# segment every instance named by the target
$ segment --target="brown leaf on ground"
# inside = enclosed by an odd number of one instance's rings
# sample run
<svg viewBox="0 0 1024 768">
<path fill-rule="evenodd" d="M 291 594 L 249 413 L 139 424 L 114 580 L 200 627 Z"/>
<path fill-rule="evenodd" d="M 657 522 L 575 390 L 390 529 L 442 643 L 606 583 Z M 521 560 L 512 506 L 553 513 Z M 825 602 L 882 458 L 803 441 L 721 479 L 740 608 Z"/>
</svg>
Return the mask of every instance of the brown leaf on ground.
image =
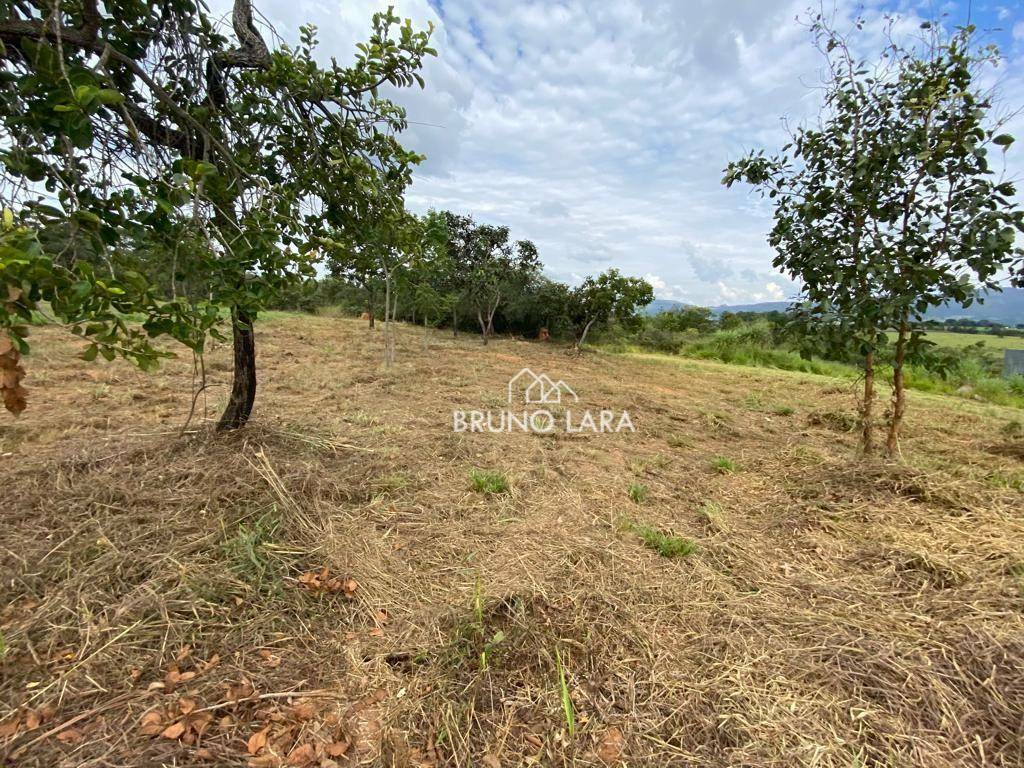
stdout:
<svg viewBox="0 0 1024 768">
<path fill-rule="evenodd" d="M 248 740 L 247 745 L 247 749 L 250 755 L 258 755 L 260 751 L 266 747 L 270 726 L 268 725 L 261 730 L 252 734 Z"/>
<path fill-rule="evenodd" d="M 186 724 L 182 721 L 178 721 L 166 727 L 160 734 L 162 738 L 173 740 L 179 739 L 186 732 Z"/>
<path fill-rule="evenodd" d="M 284 762 L 280 756 L 273 754 L 268 754 L 248 759 L 248 766 L 251 768 L 279 768 Z"/>
<path fill-rule="evenodd" d="M 20 715 L 16 715 L 0 724 L 0 739 L 8 738 L 14 735 L 18 732 L 20 725 Z"/>
<path fill-rule="evenodd" d="M 502 763 L 498 757 L 490 753 L 486 753 L 482 758 L 481 763 L 488 768 L 501 768 Z"/>
<path fill-rule="evenodd" d="M 273 669 L 279 667 L 282 660 L 280 656 L 267 649 L 262 649 L 258 651 L 258 653 L 262 660 L 262 666 Z"/>
<path fill-rule="evenodd" d="M 237 701 L 249 698 L 255 694 L 255 689 L 252 683 L 248 679 L 244 679 L 237 683 L 232 683 L 227 686 L 226 691 L 226 698 L 230 701 Z"/>
<path fill-rule="evenodd" d="M 57 733 L 56 737 L 58 741 L 67 744 L 76 744 L 82 741 L 85 737 L 84 732 L 78 729 L 73 728 L 69 728 Z"/>
<path fill-rule="evenodd" d="M 288 765 L 295 766 L 298 768 L 303 768 L 312 764 L 316 759 L 316 751 L 313 745 L 307 742 L 298 745 L 292 749 L 288 756 L 287 761 Z"/>
<path fill-rule="evenodd" d="M 165 727 L 164 723 L 166 719 L 165 714 L 161 709 L 157 708 L 149 711 L 144 714 L 140 721 L 140 732 L 145 735 L 151 736 L 155 736 L 161 733 Z"/>
<path fill-rule="evenodd" d="M 318 708 L 316 703 L 313 699 L 307 698 L 300 698 L 292 707 L 292 711 L 296 718 L 300 720 L 310 720 L 317 714 Z"/>
<path fill-rule="evenodd" d="M 326 566 L 318 570 L 310 570 L 300 575 L 297 581 L 310 592 L 344 593 L 345 597 L 353 597 L 358 589 L 358 582 L 351 578 L 330 577 L 330 569 Z"/>
<path fill-rule="evenodd" d="M 347 739 L 333 742 L 327 745 L 326 750 L 327 754 L 331 757 L 340 757 L 344 756 L 351 746 L 351 742 Z"/>
<path fill-rule="evenodd" d="M 621 730 L 617 727 L 613 726 L 606 731 L 602 737 L 597 750 L 598 757 L 606 764 L 611 764 L 620 759 L 624 742 L 624 737 Z"/>
</svg>

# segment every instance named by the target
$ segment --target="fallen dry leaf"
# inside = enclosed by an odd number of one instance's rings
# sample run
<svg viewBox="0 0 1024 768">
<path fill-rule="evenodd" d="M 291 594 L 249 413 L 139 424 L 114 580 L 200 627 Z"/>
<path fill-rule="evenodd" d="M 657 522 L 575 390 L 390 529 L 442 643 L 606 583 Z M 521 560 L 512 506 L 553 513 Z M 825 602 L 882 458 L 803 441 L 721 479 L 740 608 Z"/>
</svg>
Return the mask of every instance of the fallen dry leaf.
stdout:
<svg viewBox="0 0 1024 768">
<path fill-rule="evenodd" d="M 342 757 L 349 749 L 352 743 L 346 739 L 328 744 L 326 748 L 327 754 L 331 757 Z"/>
<path fill-rule="evenodd" d="M 486 753 L 482 759 L 482 764 L 488 768 L 501 768 L 501 762 L 499 758 L 490 753 Z"/>
<path fill-rule="evenodd" d="M 143 715 L 140 721 L 140 730 L 144 735 L 155 736 L 161 733 L 164 729 L 165 715 L 160 709 L 153 709 Z"/>
<path fill-rule="evenodd" d="M 312 699 L 306 698 L 301 698 L 291 707 L 295 717 L 301 720 L 311 720 L 317 713 L 317 708 L 316 704 Z"/>
<path fill-rule="evenodd" d="M 597 751 L 598 756 L 605 764 L 611 764 L 619 760 L 624 743 L 624 738 L 621 730 L 617 727 L 611 727 L 604 734 L 600 741 Z"/>
<path fill-rule="evenodd" d="M 273 669 L 281 665 L 281 657 L 278 655 L 267 649 L 262 649 L 257 653 L 261 657 L 263 666 Z"/>
<path fill-rule="evenodd" d="M 349 578 L 331 577 L 329 568 L 325 566 L 318 571 L 314 570 L 305 572 L 298 577 L 298 582 L 308 590 L 313 592 L 344 593 L 346 597 L 353 597 L 358 589 L 359 585 L 355 579 Z"/>
<path fill-rule="evenodd" d="M 179 739 L 186 732 L 186 724 L 182 721 L 178 721 L 166 727 L 160 734 L 162 738 L 173 740 Z"/>
<path fill-rule="evenodd" d="M 16 715 L 0 724 L 0 739 L 7 738 L 14 735 L 18 732 L 20 725 L 20 716 Z"/>
<path fill-rule="evenodd" d="M 247 745 L 247 750 L 250 755 L 257 755 L 266 747 L 270 726 L 268 725 L 261 730 L 252 734 L 248 740 Z"/>
<path fill-rule="evenodd" d="M 243 679 L 241 682 L 229 684 L 226 689 L 226 698 L 231 701 L 237 701 L 249 698 L 254 695 L 255 689 L 251 682 L 247 679 Z"/>
<path fill-rule="evenodd" d="M 69 728 L 59 732 L 56 736 L 57 740 L 67 744 L 75 744 L 80 742 L 85 738 L 85 734 L 81 730 L 73 728 Z"/>
<path fill-rule="evenodd" d="M 305 768 L 305 766 L 311 765 L 316 759 L 316 751 L 312 744 L 308 743 L 302 743 L 294 748 L 289 754 L 287 760 L 288 764 L 297 768 Z"/>
</svg>

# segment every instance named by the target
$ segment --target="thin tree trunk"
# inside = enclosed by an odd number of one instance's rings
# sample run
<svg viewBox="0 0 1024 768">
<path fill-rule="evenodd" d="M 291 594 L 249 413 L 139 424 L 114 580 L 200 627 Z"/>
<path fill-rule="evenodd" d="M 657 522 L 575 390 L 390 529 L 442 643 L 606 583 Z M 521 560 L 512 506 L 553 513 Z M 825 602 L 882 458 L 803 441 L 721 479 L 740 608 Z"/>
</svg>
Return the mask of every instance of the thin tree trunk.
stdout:
<svg viewBox="0 0 1024 768">
<path fill-rule="evenodd" d="M 391 284 L 390 275 L 385 274 L 385 295 L 384 334 L 385 349 L 384 350 L 384 359 L 385 369 L 390 369 L 393 362 L 392 337 L 391 306 Z"/>
<path fill-rule="evenodd" d="M 369 320 L 369 329 L 373 330 L 375 327 L 374 311 L 373 300 L 373 295 L 371 291 L 367 297 L 367 312 Z"/>
<path fill-rule="evenodd" d="M 254 334 L 252 320 L 248 314 L 236 306 L 232 311 L 234 366 L 232 389 L 228 404 L 217 426 L 218 431 L 233 430 L 244 426 L 251 414 L 255 398 L 257 385 Z"/>
<path fill-rule="evenodd" d="M 484 345 L 488 345 L 488 330 L 487 325 L 483 317 L 482 312 L 478 310 L 478 321 L 480 325 L 483 343 Z"/>
<path fill-rule="evenodd" d="M 457 309 L 453 308 L 452 315 L 452 321 L 453 337 L 458 337 L 458 318 Z"/>
<path fill-rule="evenodd" d="M 589 331 L 595 321 L 591 319 L 585 326 L 583 332 L 577 340 L 574 346 L 576 350 L 581 350 L 581 349 Z"/>
<path fill-rule="evenodd" d="M 873 416 L 875 392 L 875 354 L 872 350 L 867 353 L 865 361 L 865 376 L 863 398 L 861 413 L 862 447 L 862 451 L 865 456 L 871 456 L 874 452 Z"/>
<path fill-rule="evenodd" d="M 899 447 L 898 443 L 906 407 L 904 365 L 909 332 L 907 313 L 903 312 L 894 357 L 892 413 L 886 445 L 886 457 L 892 458 L 898 455 Z"/>
</svg>

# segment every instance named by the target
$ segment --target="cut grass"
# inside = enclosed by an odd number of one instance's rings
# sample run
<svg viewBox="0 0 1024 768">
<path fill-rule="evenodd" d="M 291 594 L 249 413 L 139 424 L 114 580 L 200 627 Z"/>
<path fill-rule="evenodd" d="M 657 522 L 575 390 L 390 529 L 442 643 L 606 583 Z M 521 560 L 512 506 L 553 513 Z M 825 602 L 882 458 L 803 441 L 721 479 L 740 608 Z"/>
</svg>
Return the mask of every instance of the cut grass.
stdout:
<svg viewBox="0 0 1024 768">
<path fill-rule="evenodd" d="M 501 471 L 493 470 L 471 469 L 469 475 L 472 488 L 474 491 L 488 495 L 495 495 L 509 492 L 509 484 L 505 474 Z"/>
<path fill-rule="evenodd" d="M 5 495 L 0 528 L 0 624 L 8 646 L 0 677 L 0 725 L 47 705 L 58 710 L 40 728 L 0 737 L 0 752 L 11 766 L 199 765 L 198 744 L 141 733 L 143 717 L 179 715 L 182 704 L 214 717 L 201 735 L 207 764 L 234 765 L 295 749 L 283 736 L 318 745 L 336 741 L 339 722 L 354 743 L 347 762 L 375 765 L 424 761 L 440 766 L 515 765 L 597 765 L 602 737 L 618 727 L 627 746 L 615 765 L 1016 767 L 1020 762 L 1019 717 L 1024 546 L 1019 494 L 991 480 L 1021 472 L 1020 436 L 999 431 L 1021 412 L 972 400 L 912 392 L 901 466 L 853 460 L 857 434 L 805 425 L 811 412 L 854 412 L 848 382 L 702 361 L 609 356 L 596 352 L 567 371 L 565 353 L 554 345 L 436 335 L 430 353 L 421 352 L 421 329 L 398 328 L 398 362 L 386 380 L 380 370 L 380 338 L 358 321 L 278 315 L 257 321 L 262 384 L 253 421 L 238 434 L 215 433 L 212 423 L 230 388 L 230 344 L 208 350 L 209 407 L 184 435 L 179 429 L 191 402 L 192 362 L 183 355 L 146 377 L 121 362 L 82 367 L 77 341 L 48 327 L 33 328 L 26 383 L 35 382 L 28 411 L 0 428 Z M 636 409 L 637 433 L 600 435 L 454 434 L 445 413 L 503 394 L 511 371 L 526 367 L 558 374 L 611 409 Z M 626 526 L 609 531 L 609 509 L 624 509 L 667 538 L 689 533 L 704 554 L 667 560 Z M 325 567 L 359 583 L 353 598 L 316 599 L 292 576 Z M 513 486 L 509 496 L 476 496 L 466 475 L 470 467 L 501 468 Z M 738 406 L 750 391 L 763 403 L 797 403 L 800 421 L 787 423 Z M 720 454 L 743 462 L 743 470 L 723 479 L 707 463 Z M 250 586 L 250 544 L 274 589 Z M 642 507 L 622 497 L 631 481 L 649 482 L 652 491 Z M 270 536 L 252 536 L 262 515 L 276 507 L 279 523 Z M 270 747 L 254 757 L 247 741 L 270 724 Z M 246 680 L 261 699 L 225 705 Z M 39 736 L 64 723 L 78 732 L 69 740 Z M 344 391 L 345 413 L 323 406 Z M 565 698 L 574 706 L 570 738 Z"/>
</svg>

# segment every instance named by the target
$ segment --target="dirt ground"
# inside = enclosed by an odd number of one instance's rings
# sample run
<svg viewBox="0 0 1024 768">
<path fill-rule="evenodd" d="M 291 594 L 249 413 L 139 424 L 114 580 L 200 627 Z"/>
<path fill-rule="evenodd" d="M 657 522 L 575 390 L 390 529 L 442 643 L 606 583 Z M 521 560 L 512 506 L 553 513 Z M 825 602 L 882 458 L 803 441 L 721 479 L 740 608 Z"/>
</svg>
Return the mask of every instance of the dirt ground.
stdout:
<svg viewBox="0 0 1024 768">
<path fill-rule="evenodd" d="M 0 766 L 564 766 L 1021 766 L 1024 754 L 1024 412 L 912 392 L 903 464 L 856 459 L 851 384 L 804 375 L 676 359 L 591 353 L 576 359 L 554 344 L 436 335 L 424 352 L 419 328 L 400 328 L 396 368 L 381 370 L 382 334 L 355 320 L 274 314 L 258 325 L 260 387 L 253 422 L 235 435 L 212 432 L 230 375 L 230 351 L 221 346 L 206 357 L 208 384 L 190 424 L 183 429 L 195 386 L 191 357 L 178 357 L 151 376 L 120 363 L 82 363 L 79 341 L 55 328 L 34 328 L 28 367 L 29 409 L 18 419 L 0 417 Z M 525 366 L 567 382 L 580 398 L 573 408 L 628 410 L 636 431 L 605 434 L 456 433 L 452 410 L 505 408 L 507 379 Z M 639 534 L 653 530 L 697 545 L 689 556 L 665 557 Z M 493 494 L 475 490 L 471 472 L 500 472 L 509 487 Z"/>
</svg>

